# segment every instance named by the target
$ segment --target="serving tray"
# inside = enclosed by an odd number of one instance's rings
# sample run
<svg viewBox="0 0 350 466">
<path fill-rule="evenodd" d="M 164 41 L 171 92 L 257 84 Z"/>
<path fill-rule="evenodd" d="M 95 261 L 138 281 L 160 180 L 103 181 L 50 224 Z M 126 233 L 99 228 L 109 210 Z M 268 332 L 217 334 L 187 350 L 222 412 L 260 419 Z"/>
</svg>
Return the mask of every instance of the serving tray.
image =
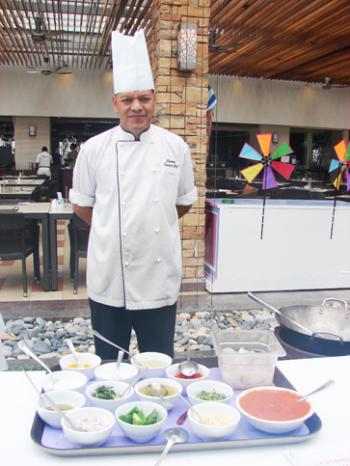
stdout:
<svg viewBox="0 0 350 466">
<path fill-rule="evenodd" d="M 115 426 L 109 439 L 102 446 L 82 447 L 71 442 L 65 438 L 61 429 L 55 429 L 45 424 L 36 413 L 31 430 L 31 436 L 34 442 L 42 449 L 51 454 L 61 456 L 73 456 L 96 455 L 161 452 L 166 444 L 166 440 L 163 433 L 165 429 L 176 426 L 176 420 L 188 407 L 180 399 L 178 404 L 170 411 L 165 425 L 161 432 L 152 440 L 144 444 L 136 443 L 125 437 L 117 424 Z M 218 441 L 203 441 L 190 432 L 187 421 L 183 425 L 189 435 L 188 443 L 182 444 L 177 444 L 172 447 L 172 451 L 181 451 L 232 448 L 252 446 L 294 443 L 303 442 L 317 434 L 323 424 L 317 414 L 313 414 L 301 427 L 289 433 L 277 435 L 261 432 L 248 424 L 246 420 L 242 418 L 236 431 L 227 439 Z M 288 388 L 294 388 L 276 367 L 274 385 Z M 209 379 L 221 380 L 218 368 L 210 368 Z M 241 392 L 235 389 L 235 394 L 230 403 L 234 405 L 236 396 Z"/>
</svg>

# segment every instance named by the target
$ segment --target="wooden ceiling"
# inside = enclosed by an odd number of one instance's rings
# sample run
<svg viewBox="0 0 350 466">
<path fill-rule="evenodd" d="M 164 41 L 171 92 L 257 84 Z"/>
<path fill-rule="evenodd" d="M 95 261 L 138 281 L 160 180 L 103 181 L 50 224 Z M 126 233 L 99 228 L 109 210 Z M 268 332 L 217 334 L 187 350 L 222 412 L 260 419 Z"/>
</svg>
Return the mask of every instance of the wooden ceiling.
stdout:
<svg viewBox="0 0 350 466">
<path fill-rule="evenodd" d="M 331 84 L 350 84 L 350 0 L 211 0 L 209 32 L 210 36 L 209 61 L 210 73 L 240 76 L 318 82 L 327 82 Z M 153 0 L 0 0 L 0 66 L 13 66 L 50 72 L 64 72 L 71 69 L 110 69 L 111 63 L 109 43 L 111 31 L 117 29 L 125 33 L 132 34 L 141 27 L 149 29 L 153 26 L 149 13 Z"/>
<path fill-rule="evenodd" d="M 216 45 L 228 48 L 232 51 L 209 53 L 210 73 L 312 82 L 324 82 L 327 76 L 329 83 L 350 84 L 350 0 L 211 0 L 210 30 L 216 32 Z"/>
</svg>

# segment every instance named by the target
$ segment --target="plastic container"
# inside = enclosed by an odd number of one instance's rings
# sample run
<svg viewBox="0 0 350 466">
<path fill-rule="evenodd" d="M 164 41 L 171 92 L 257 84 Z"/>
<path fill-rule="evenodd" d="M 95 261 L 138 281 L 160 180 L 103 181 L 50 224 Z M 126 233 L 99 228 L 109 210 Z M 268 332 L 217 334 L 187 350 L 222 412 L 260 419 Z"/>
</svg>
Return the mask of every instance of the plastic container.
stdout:
<svg viewBox="0 0 350 466">
<path fill-rule="evenodd" d="M 214 348 L 218 357 L 218 364 L 222 380 L 236 389 L 246 389 L 251 387 L 272 385 L 276 362 L 278 358 L 286 355 L 286 352 L 272 332 L 267 330 L 226 330 L 213 332 L 212 337 Z"/>
</svg>

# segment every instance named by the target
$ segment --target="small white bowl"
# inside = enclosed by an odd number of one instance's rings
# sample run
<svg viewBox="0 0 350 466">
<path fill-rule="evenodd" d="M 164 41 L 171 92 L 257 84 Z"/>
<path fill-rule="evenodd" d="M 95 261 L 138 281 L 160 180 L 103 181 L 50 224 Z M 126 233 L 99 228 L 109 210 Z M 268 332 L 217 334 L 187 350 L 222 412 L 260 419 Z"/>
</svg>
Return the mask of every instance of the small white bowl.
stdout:
<svg viewBox="0 0 350 466">
<path fill-rule="evenodd" d="M 61 357 L 59 361 L 60 366 L 62 370 L 73 370 L 81 373 L 85 375 L 89 381 L 91 379 L 94 377 L 94 372 L 95 368 L 101 364 L 101 358 L 95 354 L 85 352 L 87 353 L 79 353 L 79 355 L 83 364 L 83 367 L 79 367 L 77 363 L 76 359 L 73 354 L 67 354 Z"/>
<path fill-rule="evenodd" d="M 203 440 L 213 440 L 224 439 L 230 436 L 236 429 L 240 420 L 240 414 L 238 410 L 231 405 L 214 401 L 209 401 L 207 402 L 198 404 L 192 409 L 188 409 L 188 418 L 191 431 L 198 437 Z M 211 419 L 213 424 L 200 422 L 199 418 L 204 421 Z M 225 425 L 214 425 L 221 420 L 225 421 Z"/>
<path fill-rule="evenodd" d="M 76 391 L 70 390 L 62 390 L 58 391 L 51 391 L 47 396 L 56 404 L 60 407 L 60 405 L 68 405 L 72 407 L 71 409 L 79 408 L 84 406 L 85 402 L 85 397 L 80 393 Z M 38 404 L 37 410 L 38 414 L 43 421 L 52 427 L 57 428 L 61 428 L 61 420 L 62 416 L 54 410 L 50 408 L 50 404 L 46 399 L 45 394 L 41 394 Z M 64 412 L 66 413 L 70 410 L 66 410 Z"/>
<path fill-rule="evenodd" d="M 163 353 L 157 352 L 142 352 L 132 356 L 131 363 L 139 369 L 140 369 L 142 378 L 159 377 L 165 376 L 165 372 L 168 367 L 172 364 L 172 358 L 168 355 Z"/>
<path fill-rule="evenodd" d="M 119 381 L 105 380 L 107 381 L 101 381 L 95 382 L 87 386 L 85 393 L 88 400 L 95 406 L 106 409 L 114 413 L 115 409 L 122 404 L 128 401 L 134 395 L 134 390 L 132 386 L 125 382 Z M 124 393 L 123 397 L 109 400 L 102 399 L 94 397 L 93 394 L 97 388 L 102 386 L 106 386 L 110 387 L 114 390 L 116 394 L 120 394 Z M 127 390 L 128 386 L 130 388 Z"/>
<path fill-rule="evenodd" d="M 107 410 L 96 407 L 84 407 L 67 412 L 67 415 L 73 422 L 79 424 L 82 419 L 98 420 L 104 423 L 105 427 L 99 430 L 87 431 L 74 430 L 67 421 L 62 417 L 61 424 L 65 436 L 69 440 L 80 445 L 86 446 L 99 445 L 103 443 L 107 440 L 111 433 L 115 424 L 115 416 Z"/>
<path fill-rule="evenodd" d="M 44 378 L 43 384 L 43 388 L 45 391 L 60 390 L 72 390 L 83 391 L 84 388 L 87 382 L 87 378 L 84 374 L 74 371 L 70 370 L 64 371 L 57 371 L 53 372 L 54 380 L 52 378 L 51 374 L 46 374 Z"/>
<path fill-rule="evenodd" d="M 114 380 L 118 380 L 123 381 L 128 383 L 132 383 L 136 381 L 139 376 L 139 371 L 136 367 L 131 364 L 127 363 L 122 363 L 120 364 L 118 372 L 116 370 L 116 362 L 108 363 L 98 366 L 95 370 L 95 377 L 97 381 Z"/>
<path fill-rule="evenodd" d="M 204 402 L 213 401 L 218 401 L 222 403 L 229 403 L 232 397 L 234 392 L 232 388 L 226 383 L 214 380 L 209 380 L 207 379 L 195 382 L 194 382 L 187 386 L 186 391 L 189 400 L 192 405 Z M 203 391 L 208 392 L 213 395 L 218 394 L 222 394 L 225 398 L 218 400 L 203 400 L 197 396 Z"/>
<path fill-rule="evenodd" d="M 135 386 L 135 392 L 139 399 L 147 401 L 152 401 L 159 404 L 164 407 L 169 411 L 176 405 L 180 397 L 182 390 L 181 384 L 174 380 L 167 378 L 151 378 L 139 381 Z M 160 397 L 149 395 L 142 393 L 141 390 L 152 383 L 162 384 L 164 387 L 168 387 L 174 389 L 176 393 L 166 396 L 164 396 L 162 400 Z"/>
<path fill-rule="evenodd" d="M 149 441 L 159 433 L 166 421 L 167 417 L 167 410 L 157 403 L 148 401 L 137 401 L 133 402 L 129 402 L 120 406 L 116 409 L 115 416 L 120 427 L 127 437 L 138 443 L 143 443 Z M 119 416 L 128 414 L 135 406 L 142 410 L 145 416 L 149 415 L 155 408 L 158 413 L 158 422 L 150 425 L 136 425 L 130 424 L 120 419 Z"/>
<path fill-rule="evenodd" d="M 285 420 L 281 419 L 284 417 L 281 411 L 285 409 L 291 410 L 299 403 L 297 399 L 303 396 L 295 391 L 279 387 L 268 386 L 252 388 L 244 391 L 240 393 L 236 400 L 236 405 L 244 418 L 254 427 L 264 432 L 275 434 L 281 434 L 293 431 L 301 426 L 314 412 L 313 408 L 310 402 L 306 400 L 302 402 L 297 406 L 305 412 L 297 414 L 294 418 L 290 418 L 290 412 L 288 415 L 289 419 Z M 269 406 L 270 411 L 268 417 L 273 417 L 276 419 L 269 419 L 257 412 L 255 407 L 250 407 L 248 403 L 254 397 L 253 401 L 261 406 Z"/>
<path fill-rule="evenodd" d="M 198 364 L 198 371 L 201 375 L 201 377 L 195 378 L 183 378 L 177 377 L 175 376 L 179 374 L 179 364 L 174 364 L 170 366 L 166 369 L 166 374 L 169 379 L 174 380 L 178 382 L 182 385 L 183 388 L 185 388 L 193 382 L 203 380 L 208 377 L 209 373 L 209 369 L 205 366 L 201 364 Z"/>
</svg>

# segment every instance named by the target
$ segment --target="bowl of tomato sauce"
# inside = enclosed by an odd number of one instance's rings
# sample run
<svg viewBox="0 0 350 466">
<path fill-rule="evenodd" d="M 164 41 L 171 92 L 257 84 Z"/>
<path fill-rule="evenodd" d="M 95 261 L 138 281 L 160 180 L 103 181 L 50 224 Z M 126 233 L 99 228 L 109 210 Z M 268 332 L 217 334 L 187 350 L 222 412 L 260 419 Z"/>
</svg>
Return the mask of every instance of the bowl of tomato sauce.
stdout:
<svg viewBox="0 0 350 466">
<path fill-rule="evenodd" d="M 242 416 L 254 427 L 265 432 L 275 434 L 282 434 L 293 431 L 301 426 L 314 412 L 312 405 L 308 400 L 301 400 L 302 395 L 296 391 L 279 387 L 268 386 L 266 387 L 257 387 L 242 391 L 236 400 L 236 405 Z"/>
<path fill-rule="evenodd" d="M 190 376 L 186 376 L 180 372 L 179 367 L 180 363 L 176 364 L 173 364 L 167 368 L 166 373 L 167 377 L 180 383 L 182 388 L 186 388 L 190 384 L 196 381 L 203 380 L 208 377 L 209 373 L 209 368 L 201 364 L 198 364 L 198 370 L 194 374 Z"/>
</svg>

